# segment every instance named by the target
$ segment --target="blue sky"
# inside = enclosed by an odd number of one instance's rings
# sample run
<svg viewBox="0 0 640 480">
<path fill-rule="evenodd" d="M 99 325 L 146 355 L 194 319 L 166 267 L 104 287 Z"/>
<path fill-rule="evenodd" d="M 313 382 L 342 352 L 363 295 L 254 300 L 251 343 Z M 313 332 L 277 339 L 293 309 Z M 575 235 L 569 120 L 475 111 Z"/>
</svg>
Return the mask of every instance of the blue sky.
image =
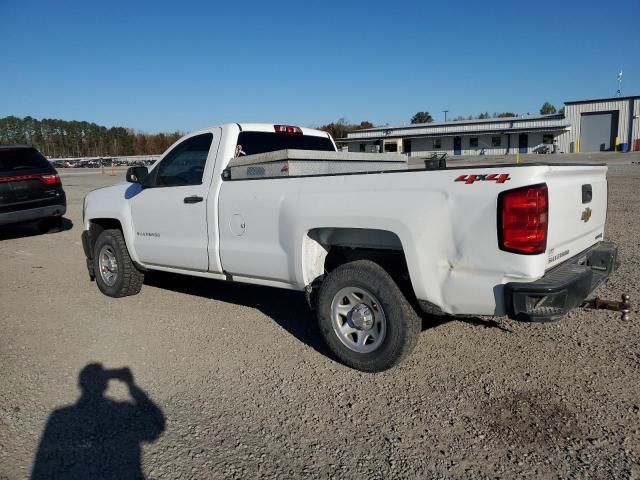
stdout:
<svg viewBox="0 0 640 480">
<path fill-rule="evenodd" d="M 392 2 L 384 1 L 299 2 L 129 1 L 0 0 L 0 116 L 11 115 L 86 120 L 109 126 L 118 125 L 148 132 L 181 130 L 187 131 L 229 121 L 271 121 L 316 126 L 344 117 L 355 123 L 365 119 L 376 124 L 405 124 L 416 111 L 427 110 L 439 121 L 447 108 L 449 118 L 489 111 L 537 112 L 544 100 L 558 105 L 567 100 L 614 96 L 618 69 L 623 68 L 623 95 L 640 94 L 640 4 L 639 0 L 601 1 Z"/>
</svg>

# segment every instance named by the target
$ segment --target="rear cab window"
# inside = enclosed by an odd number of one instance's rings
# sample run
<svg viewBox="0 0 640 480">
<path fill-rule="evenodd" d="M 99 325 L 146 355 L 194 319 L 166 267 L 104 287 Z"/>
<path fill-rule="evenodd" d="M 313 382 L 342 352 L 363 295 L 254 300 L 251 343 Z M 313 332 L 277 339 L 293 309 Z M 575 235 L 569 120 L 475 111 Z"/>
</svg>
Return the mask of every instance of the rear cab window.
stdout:
<svg viewBox="0 0 640 480">
<path fill-rule="evenodd" d="M 0 148 L 0 174 L 16 174 L 27 171 L 50 171 L 54 170 L 49 161 L 39 152 L 34 148 Z"/>
<path fill-rule="evenodd" d="M 293 149 L 323 151 L 336 151 L 331 139 L 327 137 L 309 135 L 251 131 L 244 131 L 239 134 L 236 148 L 237 156 L 251 155 L 287 149 Z"/>
</svg>

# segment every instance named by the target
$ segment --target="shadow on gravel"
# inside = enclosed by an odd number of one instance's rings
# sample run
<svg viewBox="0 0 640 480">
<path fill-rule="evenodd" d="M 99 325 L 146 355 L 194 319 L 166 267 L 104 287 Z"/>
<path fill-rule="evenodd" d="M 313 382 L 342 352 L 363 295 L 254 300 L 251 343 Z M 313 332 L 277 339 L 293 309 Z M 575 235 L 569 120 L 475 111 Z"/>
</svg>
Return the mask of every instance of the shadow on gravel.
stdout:
<svg viewBox="0 0 640 480">
<path fill-rule="evenodd" d="M 189 295 L 193 295 L 257 309 L 269 317 L 298 340 L 313 348 L 318 352 L 330 358 L 334 358 L 323 343 L 314 318 L 314 313 L 310 310 L 303 293 L 299 292 L 267 287 L 232 283 L 160 272 L 146 272 L 144 284 Z M 494 328 L 511 333 L 511 331 L 493 320 L 473 317 L 435 316 L 422 314 L 422 331 L 437 327 L 452 321 L 459 321 L 475 326 L 486 328 Z"/>
<path fill-rule="evenodd" d="M 91 363 L 82 368 L 79 377 L 81 395 L 76 403 L 56 410 L 50 415 L 40 442 L 32 470 L 32 479 L 72 478 L 76 479 L 95 479 L 110 478 L 145 479 L 141 463 L 141 442 L 154 442 L 165 429 L 165 420 L 162 411 L 135 383 L 130 369 L 105 370 L 99 363 Z M 133 401 L 116 401 L 103 397 L 110 380 L 118 380 L 125 384 Z"/>
<path fill-rule="evenodd" d="M 160 272 L 146 272 L 144 284 L 185 294 L 198 296 L 243 306 L 255 308 L 272 319 L 280 326 L 300 341 L 326 356 L 331 356 L 322 341 L 315 322 L 313 313 L 309 308 L 304 294 L 300 292 L 268 287 L 232 283 Z"/>
<path fill-rule="evenodd" d="M 422 314 L 422 331 L 423 331 L 454 321 L 465 323 L 472 326 L 484 328 L 494 328 L 509 333 L 514 333 L 510 329 L 503 326 L 498 322 L 492 319 L 472 316 L 467 317 L 461 316 L 453 316 L 447 315 L 439 316 L 426 314 Z"/>
<path fill-rule="evenodd" d="M 53 234 L 73 229 L 73 222 L 66 218 L 62 218 L 62 227 L 50 229 L 46 228 L 39 222 L 33 222 L 9 225 L 3 225 L 0 229 L 0 241 L 34 236 L 46 234 Z"/>
</svg>

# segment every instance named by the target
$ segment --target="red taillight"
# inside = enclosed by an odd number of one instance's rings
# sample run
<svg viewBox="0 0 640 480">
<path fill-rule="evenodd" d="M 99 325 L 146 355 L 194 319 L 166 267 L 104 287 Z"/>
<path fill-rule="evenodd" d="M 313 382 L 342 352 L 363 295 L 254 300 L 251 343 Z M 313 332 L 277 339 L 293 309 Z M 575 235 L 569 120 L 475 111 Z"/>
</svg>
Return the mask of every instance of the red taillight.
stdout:
<svg viewBox="0 0 640 480">
<path fill-rule="evenodd" d="M 300 127 L 287 125 L 274 125 L 274 128 L 276 133 L 294 134 L 303 134 L 303 133 Z"/>
<path fill-rule="evenodd" d="M 56 174 L 47 174 L 43 175 L 39 174 L 26 174 L 24 175 L 15 175 L 0 177 L 0 183 L 33 180 L 35 179 L 40 180 L 44 183 L 49 185 L 60 184 L 60 177 Z"/>
<path fill-rule="evenodd" d="M 52 174 L 48 175 L 44 175 L 40 176 L 40 179 L 46 184 L 50 185 L 54 184 L 58 184 L 60 183 L 60 179 L 58 175 L 56 174 Z"/>
<path fill-rule="evenodd" d="M 541 184 L 502 192 L 498 199 L 498 232 L 500 249 L 511 252 L 530 255 L 544 253 L 546 249 L 548 224 L 548 190 L 546 184 Z"/>
</svg>

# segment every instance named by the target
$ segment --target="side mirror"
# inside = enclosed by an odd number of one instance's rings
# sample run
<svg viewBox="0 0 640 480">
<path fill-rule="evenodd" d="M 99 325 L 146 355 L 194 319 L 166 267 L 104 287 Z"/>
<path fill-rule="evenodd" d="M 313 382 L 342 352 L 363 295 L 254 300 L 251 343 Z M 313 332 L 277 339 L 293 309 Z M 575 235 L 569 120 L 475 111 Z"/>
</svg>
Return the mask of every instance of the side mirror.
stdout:
<svg viewBox="0 0 640 480">
<path fill-rule="evenodd" d="M 147 167 L 135 166 L 137 167 L 128 167 L 126 174 L 126 181 L 132 183 L 136 183 L 144 185 L 147 179 L 148 175 L 148 171 Z"/>
</svg>

